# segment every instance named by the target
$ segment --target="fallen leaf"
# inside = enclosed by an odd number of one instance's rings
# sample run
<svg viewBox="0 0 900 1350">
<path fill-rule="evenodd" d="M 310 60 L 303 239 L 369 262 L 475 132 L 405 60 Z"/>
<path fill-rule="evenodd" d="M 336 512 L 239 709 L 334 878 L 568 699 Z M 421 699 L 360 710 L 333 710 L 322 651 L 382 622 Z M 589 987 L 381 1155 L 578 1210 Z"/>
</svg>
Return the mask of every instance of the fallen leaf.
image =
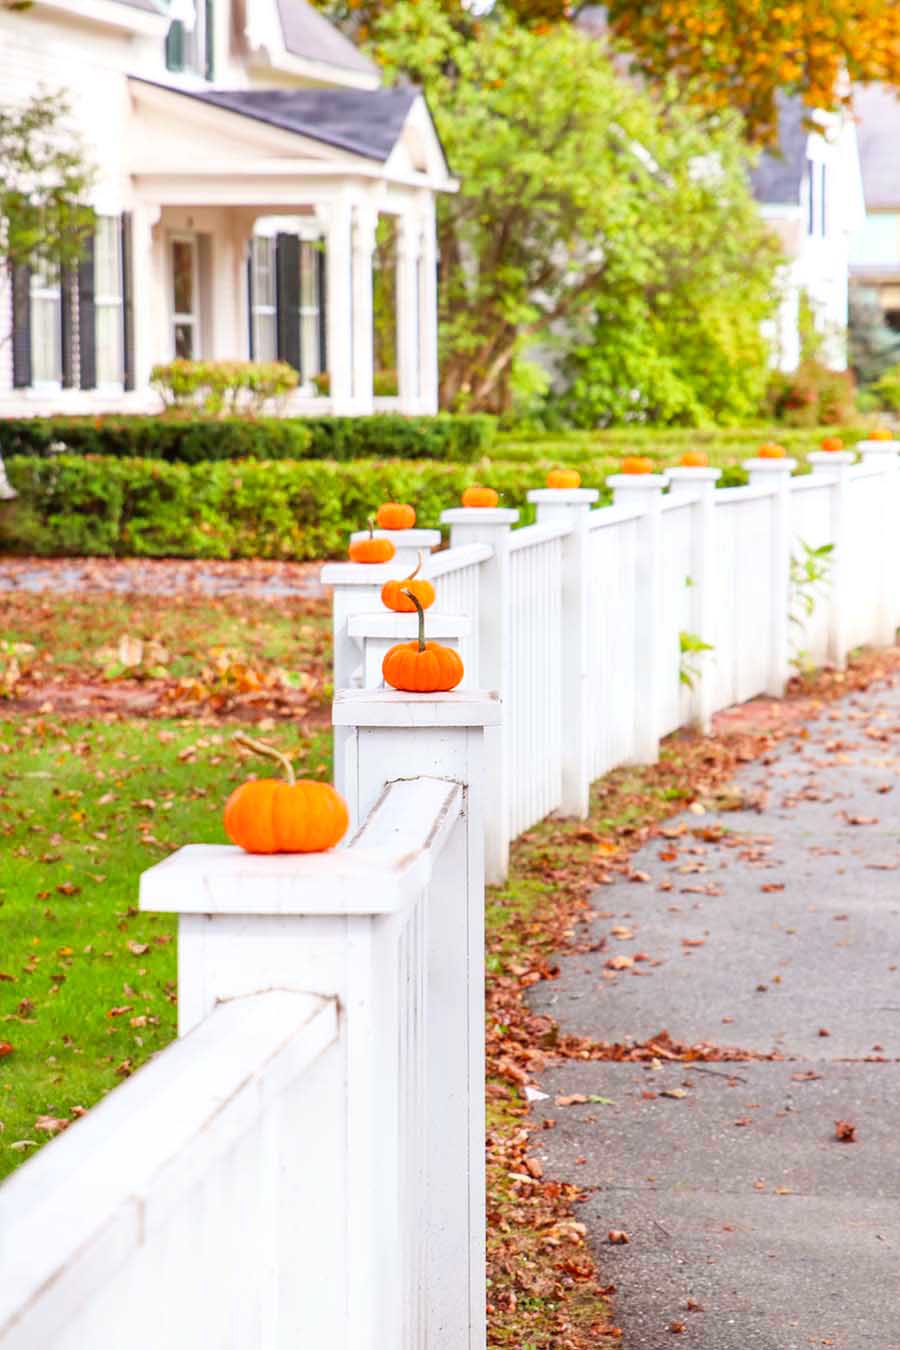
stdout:
<svg viewBox="0 0 900 1350">
<path fill-rule="evenodd" d="M 705 1310 L 703 1305 L 691 1298 L 688 1298 L 685 1305 L 687 1310 L 690 1311 L 701 1312 Z"/>
<path fill-rule="evenodd" d="M 679 1100 L 685 1099 L 688 1095 L 686 1090 L 682 1088 L 674 1088 L 670 1089 L 666 1089 L 661 1091 L 659 1095 L 663 1097 Z"/>
<path fill-rule="evenodd" d="M 106 1015 L 111 1018 L 116 1018 L 130 1011 L 133 1005 L 124 1005 L 110 1008 Z"/>
<path fill-rule="evenodd" d="M 835 1122 L 835 1138 L 841 1142 L 857 1142 L 856 1135 L 856 1126 L 848 1121 L 839 1120 Z"/>
<path fill-rule="evenodd" d="M 686 1324 L 680 1321 L 675 1321 L 670 1324 L 668 1328 L 669 1332 L 675 1334 L 682 1334 L 686 1329 Z"/>
<path fill-rule="evenodd" d="M 785 883 L 766 883 L 760 886 L 761 892 L 769 893 L 782 892 L 785 888 Z"/>
<path fill-rule="evenodd" d="M 7 1056 L 13 1052 L 14 1047 L 8 1041 L 0 1040 L 0 1058 Z"/>
<path fill-rule="evenodd" d="M 774 1189 L 773 1194 L 780 1196 L 794 1195 L 794 1191 L 790 1188 L 786 1187 L 778 1187 Z"/>
<path fill-rule="evenodd" d="M 619 1230 L 610 1230 L 608 1233 L 608 1242 L 612 1245 L 626 1245 L 630 1243 L 630 1237 L 626 1232 Z"/>
<path fill-rule="evenodd" d="M 879 818 L 860 815 L 851 815 L 843 813 L 846 821 L 849 825 L 856 826 L 873 825 L 879 823 Z"/>
<path fill-rule="evenodd" d="M 681 945 L 690 948 L 705 946 L 705 939 L 689 939 L 685 938 L 681 940 Z"/>
<path fill-rule="evenodd" d="M 66 896 L 76 895 L 80 893 L 80 887 L 71 882 L 67 881 L 57 886 L 56 891 L 60 894 Z"/>
<path fill-rule="evenodd" d="M 60 1132 L 66 1128 L 72 1123 L 70 1119 L 58 1118 L 48 1115 L 42 1115 L 37 1118 L 34 1123 L 34 1128 L 49 1134 L 54 1134 Z"/>
<path fill-rule="evenodd" d="M 620 955 L 613 957 L 606 961 L 605 966 L 608 970 L 618 971 L 630 969 L 634 964 L 634 957 Z"/>
<path fill-rule="evenodd" d="M 821 1027 L 818 1031 L 818 1036 L 822 1038 L 830 1037 L 830 1032 L 827 1028 Z"/>
<path fill-rule="evenodd" d="M 149 949 L 149 943 L 141 943 L 130 939 L 127 943 L 128 950 L 134 955 L 144 955 Z"/>
<path fill-rule="evenodd" d="M 583 1094 L 570 1094 L 555 1097 L 555 1105 L 563 1107 L 580 1104 L 585 1104 L 589 1101 L 587 1095 Z"/>
</svg>

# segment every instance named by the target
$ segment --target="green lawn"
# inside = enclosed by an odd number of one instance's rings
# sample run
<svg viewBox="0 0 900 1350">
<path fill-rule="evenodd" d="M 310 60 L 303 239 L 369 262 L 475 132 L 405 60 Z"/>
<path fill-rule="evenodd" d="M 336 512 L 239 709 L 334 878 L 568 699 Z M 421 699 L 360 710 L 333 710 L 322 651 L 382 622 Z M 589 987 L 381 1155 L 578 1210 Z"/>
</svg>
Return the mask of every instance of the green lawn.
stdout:
<svg viewBox="0 0 900 1350">
<path fill-rule="evenodd" d="M 228 743 L 235 725 L 184 720 L 55 722 L 37 717 L 0 719 L 0 1043 L 13 1047 L 0 1058 L 0 1177 L 11 1170 L 50 1136 L 58 1122 L 91 1105 L 176 1034 L 176 924 L 172 916 L 141 915 L 136 908 L 139 873 L 185 843 L 223 841 L 222 805 L 230 790 L 251 772 Z M 303 741 L 291 723 L 281 723 L 265 737 L 294 756 L 299 773 L 322 777 L 330 772 L 330 733 L 316 731 Z M 270 772 L 259 760 L 252 771 Z"/>
</svg>

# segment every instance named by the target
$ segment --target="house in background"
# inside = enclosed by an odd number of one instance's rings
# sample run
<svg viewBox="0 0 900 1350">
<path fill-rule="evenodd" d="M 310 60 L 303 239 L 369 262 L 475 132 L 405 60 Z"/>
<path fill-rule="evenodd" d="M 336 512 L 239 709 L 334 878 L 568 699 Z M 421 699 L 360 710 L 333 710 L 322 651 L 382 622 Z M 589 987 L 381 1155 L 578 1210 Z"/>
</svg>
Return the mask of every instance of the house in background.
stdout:
<svg viewBox="0 0 900 1350">
<path fill-rule="evenodd" d="M 860 89 L 855 93 L 854 110 L 858 123 L 859 150 L 866 203 L 865 221 L 851 248 L 850 267 L 852 282 L 875 294 L 888 326 L 900 332 L 900 104 L 896 92 L 881 85 L 872 85 Z"/>
<path fill-rule="evenodd" d="M 152 365 L 175 358 L 287 360 L 302 377 L 290 411 L 362 414 L 373 411 L 373 260 L 378 220 L 390 218 L 395 288 L 396 394 L 377 403 L 411 413 L 437 410 L 436 193 L 455 188 L 426 103 L 416 89 L 383 89 L 378 69 L 304 0 L 145 0 L 35 0 L 24 12 L 0 11 L 0 87 L 4 104 L 23 100 L 40 89 L 66 91 L 72 124 L 97 172 L 91 199 L 97 213 L 96 232 L 76 273 L 20 268 L 0 281 L 0 316 L 9 315 L 13 339 L 0 346 L 0 415 L 154 409 L 158 405 L 149 383 Z"/>
<path fill-rule="evenodd" d="M 852 117 L 812 111 L 798 99 L 784 99 L 779 104 L 779 142 L 777 150 L 763 155 L 752 172 L 752 188 L 762 214 L 776 232 L 787 260 L 781 278 L 782 297 L 780 307 L 768 330 L 773 352 L 773 365 L 786 372 L 794 370 L 800 359 L 799 308 L 803 293 L 811 303 L 817 327 L 826 337 L 824 356 L 831 368 L 842 370 L 848 366 L 845 335 L 848 318 L 848 293 L 851 247 L 866 218 L 855 124 Z"/>
</svg>

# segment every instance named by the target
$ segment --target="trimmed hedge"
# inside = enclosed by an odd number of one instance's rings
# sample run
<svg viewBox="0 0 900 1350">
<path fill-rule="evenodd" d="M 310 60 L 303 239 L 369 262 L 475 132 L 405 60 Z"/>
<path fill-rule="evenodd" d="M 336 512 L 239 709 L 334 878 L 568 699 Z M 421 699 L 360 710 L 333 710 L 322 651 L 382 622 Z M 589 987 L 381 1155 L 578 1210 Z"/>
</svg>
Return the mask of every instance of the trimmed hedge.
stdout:
<svg viewBox="0 0 900 1350">
<path fill-rule="evenodd" d="M 260 557 L 308 560 L 345 555 L 350 530 L 361 527 L 382 501 L 389 499 L 414 501 L 421 526 L 438 526 L 441 510 L 458 503 L 462 490 L 478 476 L 471 466 L 418 461 L 336 463 L 332 461 L 252 461 L 191 464 L 163 463 L 156 459 L 119 459 L 61 454 L 43 458 L 14 456 L 7 461 L 8 475 L 21 496 L 0 509 L 0 552 L 48 556 L 177 556 L 212 559 Z M 510 504 L 526 506 L 526 489 L 541 483 L 532 465 L 493 465 L 489 479 Z"/>
<path fill-rule="evenodd" d="M 442 415 L 410 418 L 392 414 L 353 418 L 203 418 L 118 416 L 0 419 L 0 451 L 5 455 L 56 455 L 61 449 L 82 455 L 146 458 L 191 464 L 223 460 L 330 459 L 344 461 L 370 457 L 432 459 L 468 463 L 480 457 L 493 441 L 495 422 L 491 417 Z"/>
</svg>

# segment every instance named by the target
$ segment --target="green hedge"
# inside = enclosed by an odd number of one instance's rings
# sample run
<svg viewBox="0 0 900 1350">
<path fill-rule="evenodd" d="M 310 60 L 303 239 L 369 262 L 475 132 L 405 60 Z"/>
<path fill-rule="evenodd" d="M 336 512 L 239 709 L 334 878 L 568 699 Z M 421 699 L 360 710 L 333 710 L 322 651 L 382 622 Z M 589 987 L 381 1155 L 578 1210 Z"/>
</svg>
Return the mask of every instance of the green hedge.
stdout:
<svg viewBox="0 0 900 1350">
<path fill-rule="evenodd" d="M 0 451 L 5 455 L 51 455 L 64 449 L 80 455 L 150 458 L 190 464 L 222 460 L 331 459 L 345 461 L 360 458 L 408 458 L 471 462 L 484 453 L 493 439 L 495 424 L 491 417 L 442 415 L 411 418 L 395 415 L 366 417 L 292 419 L 202 418 L 118 416 L 0 419 Z"/>
<path fill-rule="evenodd" d="M 61 454 L 46 458 L 13 456 L 7 462 L 10 479 L 21 496 L 0 509 L 0 552 L 43 555 L 178 556 L 201 558 L 275 558 L 314 559 L 345 554 L 350 530 L 363 527 L 367 518 L 384 499 L 413 501 L 422 526 L 437 526 L 442 509 L 458 504 L 461 491 L 478 476 L 471 466 L 418 461 L 335 463 L 331 461 L 250 461 L 195 464 L 162 463 L 153 459 L 119 459 Z M 505 464 L 492 467 L 491 480 L 509 505 L 525 505 L 525 492 L 542 481 L 531 465 Z"/>
</svg>

